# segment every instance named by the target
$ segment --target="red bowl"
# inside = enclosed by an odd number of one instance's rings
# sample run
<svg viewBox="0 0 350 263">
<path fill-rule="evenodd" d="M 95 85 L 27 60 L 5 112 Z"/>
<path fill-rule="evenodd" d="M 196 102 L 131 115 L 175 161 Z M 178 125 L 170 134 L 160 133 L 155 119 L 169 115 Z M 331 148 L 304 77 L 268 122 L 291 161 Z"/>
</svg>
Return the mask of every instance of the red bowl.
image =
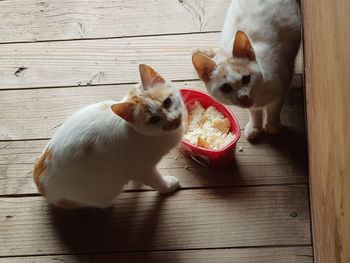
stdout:
<svg viewBox="0 0 350 263">
<path fill-rule="evenodd" d="M 240 127 L 238 122 L 236 118 L 230 109 L 222 104 L 218 102 L 206 93 L 201 91 L 190 89 L 182 88 L 184 89 L 180 89 L 180 93 L 187 109 L 194 104 L 195 101 L 199 101 L 204 108 L 208 108 L 209 106 L 213 106 L 227 118 L 230 122 L 230 131 L 235 134 L 235 139 L 229 144 L 225 147 L 219 150 L 214 150 L 196 146 L 185 140 L 182 140 L 181 146 L 183 151 L 188 155 L 195 161 L 200 164 L 206 167 L 211 167 L 215 168 L 224 167 L 232 164 L 235 154 L 236 144 L 240 137 Z"/>
</svg>

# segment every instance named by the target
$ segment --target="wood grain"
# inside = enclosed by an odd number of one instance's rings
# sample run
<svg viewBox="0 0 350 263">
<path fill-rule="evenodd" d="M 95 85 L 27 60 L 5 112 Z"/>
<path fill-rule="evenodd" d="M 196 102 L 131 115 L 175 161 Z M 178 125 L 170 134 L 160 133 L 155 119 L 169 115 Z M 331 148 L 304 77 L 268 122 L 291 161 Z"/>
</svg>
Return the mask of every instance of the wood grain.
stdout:
<svg viewBox="0 0 350 263">
<path fill-rule="evenodd" d="M 349 85 L 350 81 L 350 53 L 349 49 L 350 43 L 350 2 L 346 0 L 333 1 L 319 0 L 308 0 L 303 2 L 304 13 L 305 55 L 305 68 L 309 141 L 311 189 L 315 252 L 316 263 L 350 263 L 350 179 L 349 175 L 350 169 L 349 157 L 350 153 L 350 113 L 349 109 L 350 93 Z"/>
<path fill-rule="evenodd" d="M 185 156 L 177 149 L 165 156 L 158 166 L 162 174 L 176 176 L 180 180 L 183 188 L 220 187 L 261 185 L 284 184 L 296 184 L 307 183 L 306 160 L 306 151 L 305 134 L 299 130 L 291 129 L 287 129 L 278 137 L 269 137 L 253 144 L 242 138 L 238 144 L 244 151 L 236 151 L 236 161 L 229 168 L 215 171 L 200 166 Z M 22 141 L 0 142 L 0 195 L 13 195 L 36 194 L 37 190 L 33 182 L 32 175 L 33 165 L 35 161 L 41 154 L 48 140 L 37 140 L 35 141 Z M 127 185 L 127 190 L 148 189 L 150 188 L 134 183 Z"/>
<path fill-rule="evenodd" d="M 202 1 L 196 0 L 187 0 L 183 1 L 173 0 L 134 0 L 130 1 L 120 0 L 108 0 L 104 1 L 94 0 L 56 0 L 52 1 L 46 0 L 42 1 L 30 0 L 13 0 L 9 1 L 0 1 L 0 16 L 2 20 L 0 24 L 0 43 L 13 42 L 76 39 L 118 37 L 141 35 L 149 35 L 217 31 L 221 30 L 230 0 L 206 0 Z"/>
<path fill-rule="evenodd" d="M 29 262 L 42 263 L 52 262 L 73 263 L 79 263 L 83 262 L 88 263 L 116 263 L 114 262 L 123 263 L 135 262 L 152 263 L 162 263 L 166 262 L 173 263 L 187 262 L 196 263 L 228 263 L 289 263 L 293 262 L 302 263 L 313 263 L 312 249 L 309 245 L 304 247 L 274 248 L 259 248 L 237 249 L 218 249 L 186 251 L 168 251 L 160 252 L 138 253 L 125 253 L 101 255 L 67 255 L 45 256 L 24 257 L 12 258 L 0 258 L 0 263 L 25 263 Z"/>
<path fill-rule="evenodd" d="M 138 64 L 143 63 L 151 65 L 166 78 L 172 80 L 182 80 L 199 79 L 192 65 L 191 58 L 191 48 L 196 47 L 216 47 L 219 43 L 219 33 L 207 33 L 203 34 L 161 36 L 112 39 L 67 41 L 60 42 L 25 43 L 8 45 L 2 45 L 0 51 L 0 89 L 12 89 L 69 86 L 128 83 L 139 81 Z M 301 74 L 301 57 L 299 54 L 295 70 L 296 74 Z"/>
<path fill-rule="evenodd" d="M 303 114 L 303 97 L 300 90 L 292 90 L 286 104 L 283 114 L 284 123 L 289 126 L 280 136 L 263 138 L 262 140 L 252 144 L 246 141 L 243 135 L 238 145 L 243 148 L 242 152 L 237 151 L 237 158 L 232 168 L 216 172 L 201 167 L 182 155 L 178 150 L 171 153 L 158 165 L 162 173 L 178 177 L 181 181 L 183 187 L 211 187 L 239 185 L 257 185 L 303 183 L 307 183 L 305 158 L 306 153 Z M 118 100 L 130 87 L 126 85 L 117 86 L 53 89 L 47 89 L 15 91 L 1 91 L 6 95 L 0 98 L 0 103 L 5 107 L 0 116 L 3 139 L 22 139 L 51 137 L 59 125 L 70 114 L 83 105 L 115 96 Z M 0 189 L 0 195 L 37 194 L 32 178 L 33 163 L 40 155 L 48 140 L 33 141 L 6 141 L 0 142 Z M 242 123 L 247 122 L 247 112 L 241 109 L 233 108 Z M 180 86 L 194 86 L 204 89 L 200 82 L 177 83 Z M 143 186 L 131 184 L 127 189 L 144 189 Z M 68 97 L 71 104 L 64 103 Z M 48 130 L 47 125 L 53 127 Z"/>
<path fill-rule="evenodd" d="M 288 126 L 279 137 L 266 136 L 252 144 L 242 137 L 238 144 L 244 151 L 237 151 L 235 163 L 228 169 L 214 171 L 200 166 L 184 156 L 176 149 L 168 154 L 159 165 L 162 174 L 177 176 L 181 181 L 182 189 L 172 195 L 161 195 L 140 184 L 131 183 L 116 200 L 113 211 L 88 210 L 66 211 L 53 209 L 38 195 L 32 179 L 33 164 L 48 140 L 68 116 L 85 105 L 105 99 L 120 99 L 134 83 L 139 82 L 138 63 L 149 63 L 168 79 L 177 81 L 177 86 L 192 86 L 204 90 L 192 65 L 190 50 L 194 47 L 218 47 L 221 27 L 230 0 L 143 0 L 126 1 L 122 0 L 0 0 L 0 144 L 0 263 L 49 262 L 153 262 L 174 262 L 292 263 L 311 263 L 313 259 L 311 246 L 310 219 L 307 184 L 306 153 L 302 90 L 292 90 L 283 110 L 283 122 Z M 292 86 L 302 87 L 301 75 L 303 66 L 302 56 L 299 52 Z M 232 108 L 243 126 L 247 121 L 247 112 L 241 109 Z"/>
<path fill-rule="evenodd" d="M 238 246 L 310 245 L 309 213 L 308 209 L 307 186 L 275 186 L 273 187 L 257 187 L 222 189 L 192 190 L 180 191 L 168 197 L 154 192 L 134 192 L 121 194 L 115 202 L 113 211 L 85 210 L 66 211 L 50 209 L 41 197 L 15 198 L 0 198 L 0 239 L 3 243 L 0 247 L 0 256 L 44 254 L 112 252 L 131 251 L 233 247 Z"/>
<path fill-rule="evenodd" d="M 128 91 L 133 85 L 119 85 L 117 86 L 75 87 L 71 88 L 51 89 L 15 90 L 1 91 L 0 102 L 2 109 L 0 113 L 0 140 L 12 140 L 31 139 L 50 138 L 67 117 L 86 105 L 100 101 L 113 99 L 119 100 L 126 95 Z M 303 98 L 301 90 L 292 90 L 283 111 L 283 120 L 285 125 L 291 127 L 304 127 L 303 102 Z M 248 121 L 247 110 L 236 107 L 231 107 L 243 127 Z M 203 83 L 198 82 L 183 82 L 177 83 L 177 87 L 190 87 L 204 90 Z"/>
</svg>

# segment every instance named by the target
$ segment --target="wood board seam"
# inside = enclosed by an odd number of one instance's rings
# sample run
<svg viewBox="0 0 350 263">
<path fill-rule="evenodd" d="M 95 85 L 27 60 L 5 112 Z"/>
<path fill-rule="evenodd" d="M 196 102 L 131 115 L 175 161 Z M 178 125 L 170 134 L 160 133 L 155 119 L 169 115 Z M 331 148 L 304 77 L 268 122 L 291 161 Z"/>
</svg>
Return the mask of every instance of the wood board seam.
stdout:
<svg viewBox="0 0 350 263">
<path fill-rule="evenodd" d="M 254 188 L 277 187 L 304 187 L 308 188 L 309 184 L 308 182 L 305 182 L 301 183 L 293 183 L 261 184 L 253 184 L 241 185 L 219 186 L 208 186 L 188 187 L 184 187 L 180 188 L 177 192 L 184 191 L 193 191 L 206 190 L 225 189 L 248 188 Z M 6 199 L 17 198 L 25 198 L 38 197 L 42 196 L 38 193 L 28 193 L 26 194 L 0 194 L 0 198 Z M 157 190 L 151 189 L 126 189 L 121 192 L 121 194 L 126 193 L 152 192 L 157 192 Z M 161 170 L 167 170 L 165 169 L 167 168 L 163 169 Z"/>
<path fill-rule="evenodd" d="M 272 245 L 250 246 L 240 246 L 218 247 L 192 248 L 187 248 L 189 249 L 184 248 L 174 249 L 142 250 L 118 251 L 113 252 L 113 251 L 100 252 L 88 253 L 58 253 L 36 254 L 10 255 L 6 256 L 0 256 L 0 258 L 35 257 L 56 256 L 63 256 L 74 255 L 78 256 L 89 255 L 106 255 L 119 254 L 138 253 L 142 253 L 165 252 L 189 251 L 198 251 L 211 250 L 209 251 L 218 250 L 229 250 L 260 249 L 269 248 L 273 249 L 284 248 L 297 248 L 308 247 L 312 246 L 312 243 L 308 244 L 278 245 Z"/>
<path fill-rule="evenodd" d="M 85 41 L 104 40 L 122 39 L 135 38 L 142 38 L 142 37 L 146 38 L 150 37 L 167 36 L 171 36 L 176 35 L 174 36 L 189 35 L 204 34 L 221 33 L 221 31 L 217 31 L 213 30 L 214 31 L 200 31 L 194 32 L 172 33 L 155 34 L 135 35 L 130 35 L 110 37 L 83 38 L 67 39 L 54 39 L 30 41 L 18 41 L 4 42 L 0 42 L 0 45 L 5 45 L 26 44 L 41 43 L 62 42 Z"/>
</svg>

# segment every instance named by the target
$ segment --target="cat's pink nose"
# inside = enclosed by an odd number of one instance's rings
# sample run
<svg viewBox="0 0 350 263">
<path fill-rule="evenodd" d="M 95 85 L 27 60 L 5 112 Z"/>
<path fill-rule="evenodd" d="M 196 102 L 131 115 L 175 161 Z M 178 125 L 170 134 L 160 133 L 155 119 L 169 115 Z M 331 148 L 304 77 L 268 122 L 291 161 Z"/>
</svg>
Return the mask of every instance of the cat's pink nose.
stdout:
<svg viewBox="0 0 350 263">
<path fill-rule="evenodd" d="M 252 102 L 249 96 L 247 95 L 241 95 L 243 96 L 239 96 L 237 99 L 240 106 L 243 107 L 248 108 L 252 106 Z"/>
</svg>

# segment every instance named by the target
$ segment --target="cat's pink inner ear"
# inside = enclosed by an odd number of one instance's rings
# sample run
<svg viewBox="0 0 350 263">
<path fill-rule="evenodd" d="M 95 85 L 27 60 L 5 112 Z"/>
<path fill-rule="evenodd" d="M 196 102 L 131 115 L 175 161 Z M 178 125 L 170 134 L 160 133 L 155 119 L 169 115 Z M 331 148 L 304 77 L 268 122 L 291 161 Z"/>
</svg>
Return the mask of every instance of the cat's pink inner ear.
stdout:
<svg viewBox="0 0 350 263">
<path fill-rule="evenodd" d="M 114 113 L 124 119 L 125 121 L 130 122 L 132 123 L 134 120 L 134 112 L 136 105 L 136 103 L 134 102 L 122 102 L 111 105 L 111 108 Z"/>
<path fill-rule="evenodd" d="M 201 79 L 205 82 L 209 82 L 211 78 L 212 73 L 215 69 L 217 66 L 215 62 L 210 58 L 209 57 L 198 52 L 197 52 L 192 55 L 192 61 L 195 68 L 200 78 Z"/>
<path fill-rule="evenodd" d="M 255 53 L 250 41 L 248 37 L 245 33 L 241 31 L 237 31 L 234 42 L 233 47 L 233 52 L 232 50 L 233 57 L 242 58 L 247 58 L 252 61 L 255 60 Z"/>
<path fill-rule="evenodd" d="M 142 84 L 143 88 L 147 90 L 149 88 L 151 88 L 157 84 L 163 84 L 165 81 L 160 74 L 156 72 L 153 68 L 149 66 L 144 64 L 140 64 L 139 66 L 139 70 Z"/>
</svg>

